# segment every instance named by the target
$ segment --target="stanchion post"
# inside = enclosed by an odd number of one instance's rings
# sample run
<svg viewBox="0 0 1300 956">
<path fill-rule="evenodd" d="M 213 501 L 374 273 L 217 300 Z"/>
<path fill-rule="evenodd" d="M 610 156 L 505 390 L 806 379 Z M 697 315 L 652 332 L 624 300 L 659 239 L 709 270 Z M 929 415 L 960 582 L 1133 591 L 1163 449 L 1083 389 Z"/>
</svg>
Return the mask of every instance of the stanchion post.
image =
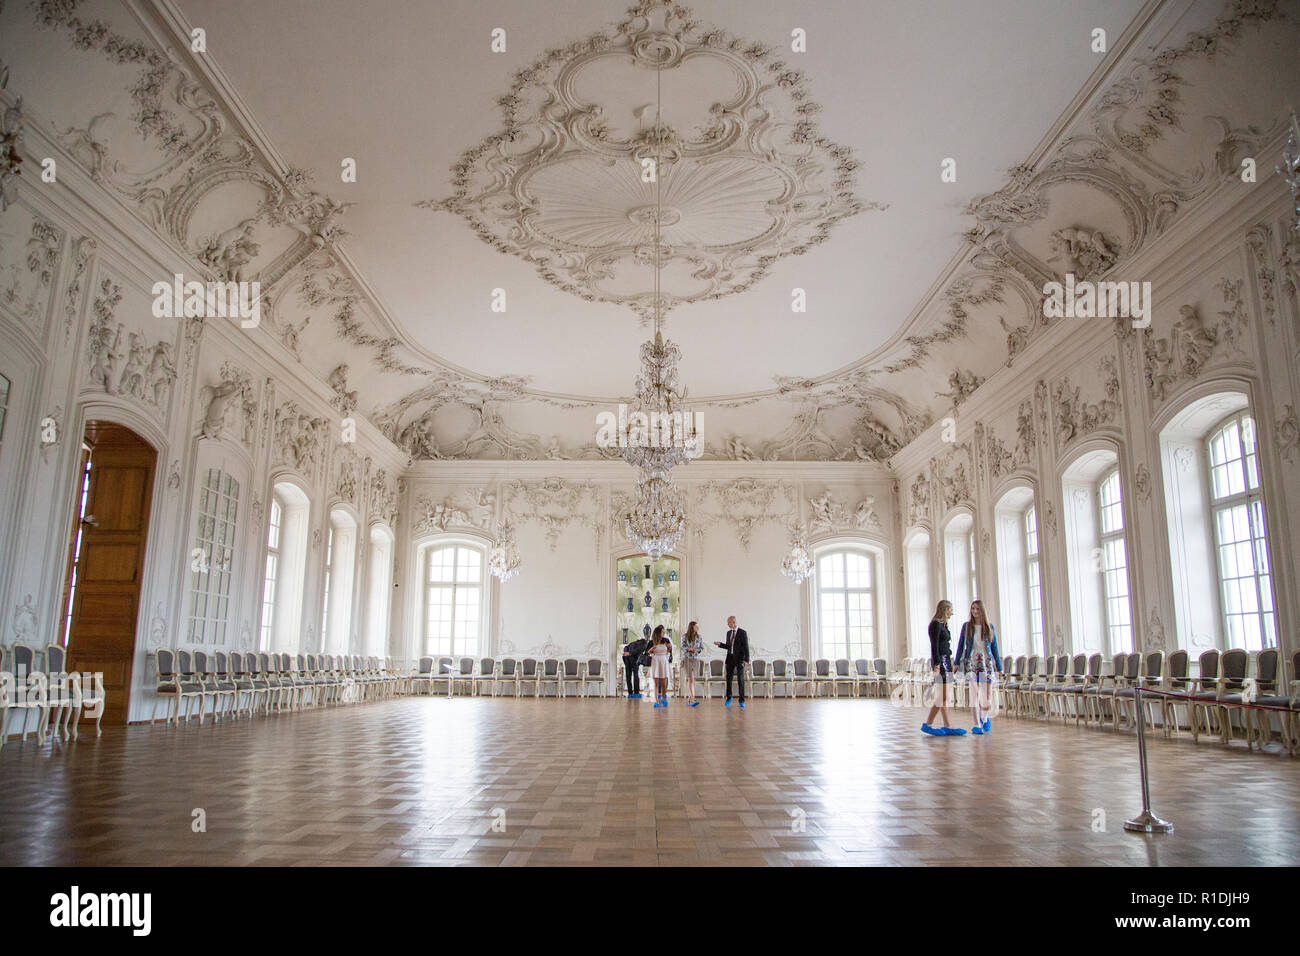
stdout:
<svg viewBox="0 0 1300 956">
<path fill-rule="evenodd" d="M 1142 698 L 1142 688 L 1140 682 L 1135 688 L 1134 700 L 1136 712 L 1140 775 L 1142 796 L 1142 812 L 1135 818 L 1124 823 L 1124 829 L 1133 832 L 1158 833 L 1168 833 L 1174 830 L 1173 824 L 1158 817 L 1151 812 L 1144 727 L 1144 708 Z"/>
</svg>

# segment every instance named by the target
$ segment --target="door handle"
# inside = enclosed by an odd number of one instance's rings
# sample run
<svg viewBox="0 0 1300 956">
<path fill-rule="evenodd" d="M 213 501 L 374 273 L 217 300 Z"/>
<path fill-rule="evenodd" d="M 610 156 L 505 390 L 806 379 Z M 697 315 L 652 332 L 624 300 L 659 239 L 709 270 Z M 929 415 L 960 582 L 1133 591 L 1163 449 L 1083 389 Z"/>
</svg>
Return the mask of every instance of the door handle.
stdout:
<svg viewBox="0 0 1300 956">
<path fill-rule="evenodd" d="M 85 525 L 90 525 L 98 528 L 99 523 L 96 517 L 92 513 L 91 515 L 87 515 L 81 519 L 81 523 Z"/>
</svg>

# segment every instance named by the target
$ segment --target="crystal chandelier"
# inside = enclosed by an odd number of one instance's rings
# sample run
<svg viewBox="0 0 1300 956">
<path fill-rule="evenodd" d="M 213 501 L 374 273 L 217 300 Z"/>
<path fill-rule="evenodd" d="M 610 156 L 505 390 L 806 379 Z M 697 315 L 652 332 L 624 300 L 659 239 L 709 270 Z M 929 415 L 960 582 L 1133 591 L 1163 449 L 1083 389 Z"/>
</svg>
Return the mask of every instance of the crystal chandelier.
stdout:
<svg viewBox="0 0 1300 956">
<path fill-rule="evenodd" d="M 653 560 L 658 560 L 676 547 L 683 533 L 685 519 L 679 492 L 666 475 L 652 475 L 642 479 L 638 486 L 638 500 L 631 508 L 625 517 L 625 534 Z"/>
<path fill-rule="evenodd" d="M 661 73 L 656 69 L 654 261 L 654 283 L 652 305 L 654 338 L 643 343 L 640 350 L 641 371 L 636 380 L 637 409 L 629 422 L 629 432 L 623 445 L 624 459 L 643 473 L 638 485 L 638 499 L 625 516 L 625 534 L 654 561 L 676 547 L 684 531 L 685 516 L 680 494 L 668 477 L 672 468 L 689 460 L 687 442 L 697 439 L 689 417 L 683 414 L 684 390 L 679 388 L 677 366 L 681 349 L 662 336 L 661 251 L 661 178 L 660 147 L 665 135 L 660 123 Z M 637 417 L 642 433 L 633 434 Z"/>
<path fill-rule="evenodd" d="M 791 544 L 790 550 L 783 559 L 781 569 L 783 574 L 798 583 L 809 577 L 813 572 L 813 561 L 806 545 L 806 532 L 802 524 L 791 528 L 790 532 Z"/>
<path fill-rule="evenodd" d="M 518 550 L 514 541 L 513 528 L 507 520 L 500 528 L 498 534 L 498 543 L 490 550 L 488 558 L 488 566 L 490 573 L 496 577 L 503 583 L 518 574 L 521 561 Z"/>
</svg>

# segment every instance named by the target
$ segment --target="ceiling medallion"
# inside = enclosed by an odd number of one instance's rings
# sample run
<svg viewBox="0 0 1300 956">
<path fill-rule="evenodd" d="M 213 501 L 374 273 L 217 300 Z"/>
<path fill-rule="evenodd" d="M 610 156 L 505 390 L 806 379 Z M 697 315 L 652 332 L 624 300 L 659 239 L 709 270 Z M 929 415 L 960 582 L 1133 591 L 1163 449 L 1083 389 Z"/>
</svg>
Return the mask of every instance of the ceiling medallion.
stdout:
<svg viewBox="0 0 1300 956">
<path fill-rule="evenodd" d="M 663 309 L 742 292 L 766 274 L 775 262 L 825 241 L 834 223 L 865 210 L 887 208 L 854 195 L 856 162 L 850 150 L 819 135 L 813 117 L 821 108 L 808 94 L 804 72 L 779 58 L 774 50 L 699 24 L 684 7 L 655 0 L 643 0 L 613 34 L 600 33 L 550 52 L 519 73 L 502 103 L 504 128 L 465 152 L 453 169 L 453 193 L 445 199 L 420 201 L 418 207 L 456 212 L 492 247 L 535 263 L 541 278 L 583 299 L 629 306 L 648 324 L 654 307 L 644 248 L 657 224 L 663 231 Z M 656 225 L 641 161 L 657 153 L 662 158 L 663 207 Z M 647 105 L 655 74 L 661 74 L 671 125 L 656 122 Z"/>
</svg>

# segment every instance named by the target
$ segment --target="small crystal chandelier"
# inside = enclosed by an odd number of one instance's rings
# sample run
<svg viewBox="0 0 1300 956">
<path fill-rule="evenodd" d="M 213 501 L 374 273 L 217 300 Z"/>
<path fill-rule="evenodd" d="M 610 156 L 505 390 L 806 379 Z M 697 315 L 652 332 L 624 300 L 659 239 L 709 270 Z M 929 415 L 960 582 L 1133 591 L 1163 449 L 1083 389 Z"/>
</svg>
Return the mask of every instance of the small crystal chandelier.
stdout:
<svg viewBox="0 0 1300 956">
<path fill-rule="evenodd" d="M 518 574 L 521 561 L 514 539 L 513 528 L 507 520 L 498 530 L 498 543 L 489 551 L 488 562 L 489 571 L 503 583 Z"/>
<path fill-rule="evenodd" d="M 783 559 L 781 567 L 782 573 L 797 583 L 801 582 L 813 574 L 813 561 L 806 545 L 806 531 L 803 525 L 792 526 L 790 531 L 791 545 L 790 549 Z"/>
<path fill-rule="evenodd" d="M 679 492 L 666 475 L 655 474 L 642 479 L 638 486 L 638 500 L 627 513 L 625 520 L 625 535 L 652 559 L 656 561 L 676 547 L 684 531 L 685 518 Z"/>
</svg>

